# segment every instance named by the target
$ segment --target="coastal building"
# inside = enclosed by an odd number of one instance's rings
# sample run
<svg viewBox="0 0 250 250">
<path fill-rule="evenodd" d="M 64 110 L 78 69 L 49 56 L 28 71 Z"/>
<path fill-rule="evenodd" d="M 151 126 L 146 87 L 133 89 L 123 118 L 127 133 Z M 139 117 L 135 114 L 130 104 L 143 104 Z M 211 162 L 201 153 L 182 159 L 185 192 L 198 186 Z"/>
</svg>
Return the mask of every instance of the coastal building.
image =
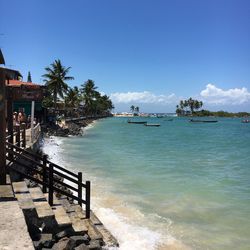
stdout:
<svg viewBox="0 0 250 250">
<path fill-rule="evenodd" d="M 35 83 L 29 82 L 24 82 L 19 80 L 11 79 L 12 80 L 8 79 L 6 81 L 6 86 L 8 90 L 8 96 L 9 94 L 12 100 L 13 98 L 13 106 L 12 108 L 13 112 L 18 112 L 21 110 L 27 115 L 25 116 L 31 115 L 31 105 L 33 100 L 35 103 L 34 112 L 36 117 L 40 119 L 42 117 L 43 111 L 42 104 L 42 100 L 45 94 L 45 90 L 44 86 Z"/>
</svg>

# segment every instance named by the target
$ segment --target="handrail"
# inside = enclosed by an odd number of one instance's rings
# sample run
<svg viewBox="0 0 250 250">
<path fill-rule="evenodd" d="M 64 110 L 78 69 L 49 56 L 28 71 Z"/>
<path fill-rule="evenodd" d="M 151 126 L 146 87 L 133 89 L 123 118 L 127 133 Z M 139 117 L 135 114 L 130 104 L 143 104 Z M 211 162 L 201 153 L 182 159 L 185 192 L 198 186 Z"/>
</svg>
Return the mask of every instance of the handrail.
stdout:
<svg viewBox="0 0 250 250">
<path fill-rule="evenodd" d="M 49 201 L 50 205 L 53 205 L 53 192 L 54 190 L 78 202 L 80 206 L 85 203 L 86 211 L 86 218 L 90 218 L 90 182 L 82 183 L 82 173 L 79 171 L 78 175 L 51 162 L 47 160 L 46 156 L 42 157 L 30 152 L 12 144 L 8 142 L 6 142 L 7 159 L 11 162 L 14 162 L 37 173 L 42 177 L 42 181 L 17 169 L 10 165 L 11 169 L 28 178 L 38 183 L 43 185 L 43 192 L 49 191 Z M 58 183 L 62 186 L 70 190 L 77 192 L 77 196 L 61 189 L 54 185 L 54 183 Z M 60 176 L 77 185 L 77 188 L 69 184 L 65 183 L 54 176 L 55 175 Z M 32 163 L 32 166 L 30 166 L 21 161 L 21 158 Z M 85 188 L 85 201 L 82 197 L 82 188 Z M 68 174 L 68 175 L 54 169 L 54 168 L 58 168 Z M 30 156 L 36 157 L 39 159 L 38 161 L 29 157 Z M 39 166 L 40 170 L 37 168 Z M 67 175 L 73 176 L 71 177 Z"/>
<path fill-rule="evenodd" d="M 11 147 L 15 148 L 15 149 L 31 156 L 40 160 L 41 161 L 43 161 L 43 157 L 39 155 L 24 149 L 17 146 L 6 141 L 6 144 Z M 53 164 L 54 166 L 55 167 L 62 171 L 64 171 L 64 172 L 77 178 L 78 176 L 78 175 L 58 165 L 54 163 L 47 159 L 46 162 L 46 164 Z"/>
</svg>

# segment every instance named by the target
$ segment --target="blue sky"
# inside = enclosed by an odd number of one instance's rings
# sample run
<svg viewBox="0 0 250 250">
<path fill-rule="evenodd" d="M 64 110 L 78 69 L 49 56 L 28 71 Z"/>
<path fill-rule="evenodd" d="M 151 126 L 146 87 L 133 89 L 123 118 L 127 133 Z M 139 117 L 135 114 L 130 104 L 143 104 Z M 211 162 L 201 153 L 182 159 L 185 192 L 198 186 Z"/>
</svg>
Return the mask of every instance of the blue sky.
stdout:
<svg viewBox="0 0 250 250">
<path fill-rule="evenodd" d="M 0 0 L 0 46 L 5 56 L 6 66 L 18 69 L 27 80 L 27 71 L 31 71 L 33 82 L 41 82 L 45 67 L 56 59 L 60 59 L 65 66 L 71 66 L 71 75 L 75 77 L 74 81 L 68 83 L 72 86 L 81 84 L 88 79 L 93 79 L 100 90 L 111 96 L 117 111 L 128 111 L 131 104 L 138 105 L 143 112 L 173 112 L 180 99 L 192 97 L 203 100 L 206 108 L 213 110 L 244 111 L 250 111 L 250 1 L 236 0 L 188 0 L 79 0 L 69 1 L 63 0 L 43 1 L 25 0 L 10 0 L 6 1 Z"/>
</svg>

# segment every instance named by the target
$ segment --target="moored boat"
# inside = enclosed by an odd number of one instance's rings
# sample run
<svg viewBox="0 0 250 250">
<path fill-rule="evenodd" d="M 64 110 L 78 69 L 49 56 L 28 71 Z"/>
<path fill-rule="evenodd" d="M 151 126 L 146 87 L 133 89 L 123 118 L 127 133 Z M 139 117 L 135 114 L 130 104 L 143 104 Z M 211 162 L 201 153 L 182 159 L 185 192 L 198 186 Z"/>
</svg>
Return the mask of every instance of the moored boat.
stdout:
<svg viewBox="0 0 250 250">
<path fill-rule="evenodd" d="M 250 120 L 246 119 L 241 121 L 243 123 L 250 123 Z"/>
<path fill-rule="evenodd" d="M 197 120 L 191 119 L 188 121 L 192 122 L 203 123 L 215 123 L 219 121 L 217 120 Z"/>
<path fill-rule="evenodd" d="M 146 123 L 143 125 L 148 126 L 159 127 L 161 125 L 159 124 L 154 124 L 150 123 Z"/>
</svg>

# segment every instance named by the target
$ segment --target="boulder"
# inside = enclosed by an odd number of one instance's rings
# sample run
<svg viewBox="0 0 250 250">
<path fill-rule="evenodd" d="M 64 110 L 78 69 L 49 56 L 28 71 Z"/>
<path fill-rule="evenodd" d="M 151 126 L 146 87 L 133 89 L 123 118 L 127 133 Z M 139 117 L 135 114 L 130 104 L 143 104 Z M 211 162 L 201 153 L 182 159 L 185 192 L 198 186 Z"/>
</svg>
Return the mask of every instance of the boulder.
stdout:
<svg viewBox="0 0 250 250">
<path fill-rule="evenodd" d="M 73 228 L 66 228 L 66 229 L 56 234 L 55 237 L 56 240 L 59 240 L 65 237 L 69 237 L 74 235 L 74 231 Z"/>
<path fill-rule="evenodd" d="M 84 243 L 74 248 L 74 250 L 88 250 L 89 249 L 88 246 L 87 247 Z"/>
<path fill-rule="evenodd" d="M 90 240 L 88 235 L 86 234 L 82 236 L 72 236 L 69 238 L 75 241 L 75 245 L 77 246 L 83 243 L 85 244 L 89 244 L 89 240 Z"/>
</svg>

